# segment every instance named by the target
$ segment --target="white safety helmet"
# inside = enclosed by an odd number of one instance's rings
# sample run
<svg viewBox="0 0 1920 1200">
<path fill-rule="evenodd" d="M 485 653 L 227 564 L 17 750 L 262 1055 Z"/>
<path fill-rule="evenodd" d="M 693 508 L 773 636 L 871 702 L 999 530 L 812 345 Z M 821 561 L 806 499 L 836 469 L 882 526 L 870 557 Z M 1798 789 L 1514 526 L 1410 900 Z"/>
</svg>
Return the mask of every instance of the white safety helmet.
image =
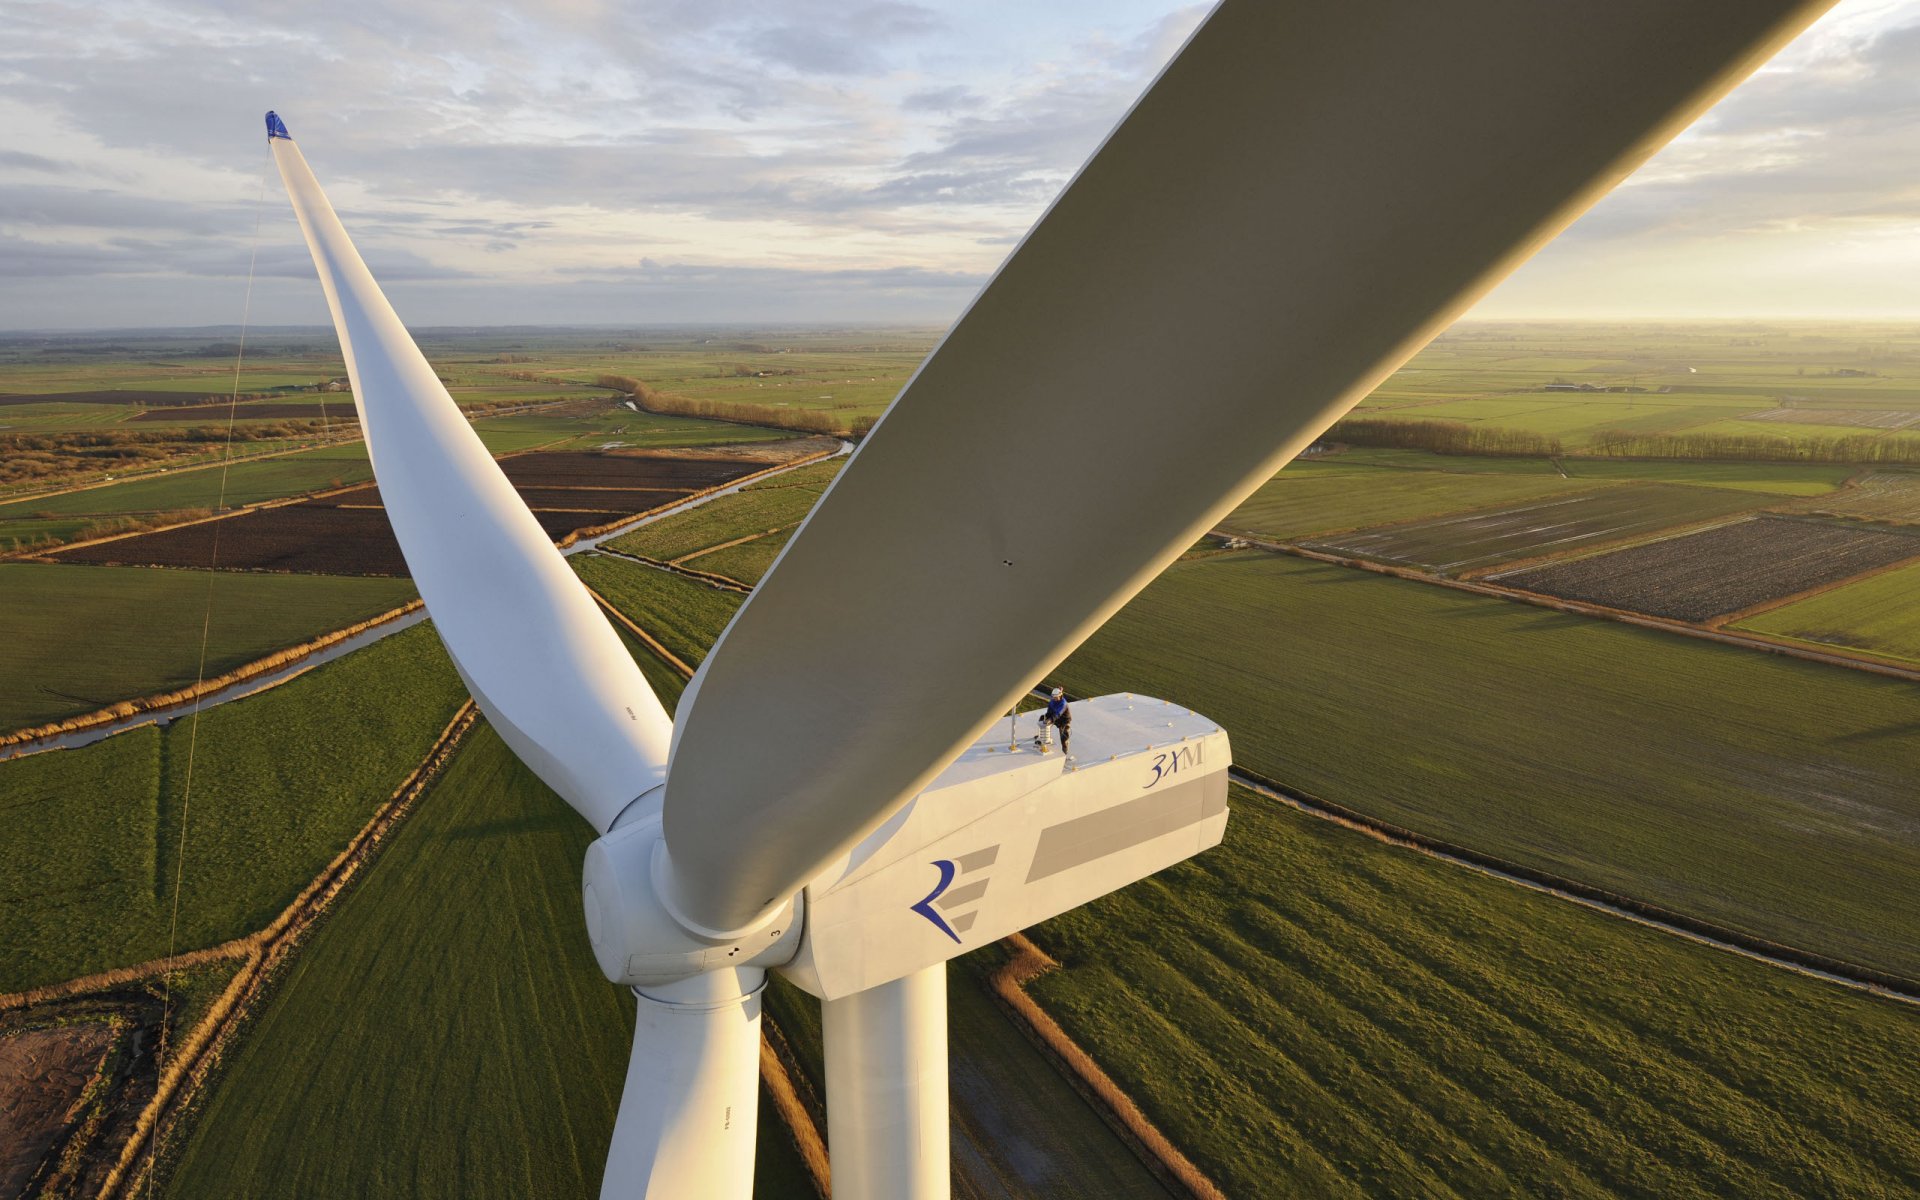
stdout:
<svg viewBox="0 0 1920 1200">
<path fill-rule="evenodd" d="M 1055 699 L 1060 699 L 1064 698 L 1064 689 L 1061 687 L 1056 687 L 1052 689 L 1051 696 Z"/>
</svg>

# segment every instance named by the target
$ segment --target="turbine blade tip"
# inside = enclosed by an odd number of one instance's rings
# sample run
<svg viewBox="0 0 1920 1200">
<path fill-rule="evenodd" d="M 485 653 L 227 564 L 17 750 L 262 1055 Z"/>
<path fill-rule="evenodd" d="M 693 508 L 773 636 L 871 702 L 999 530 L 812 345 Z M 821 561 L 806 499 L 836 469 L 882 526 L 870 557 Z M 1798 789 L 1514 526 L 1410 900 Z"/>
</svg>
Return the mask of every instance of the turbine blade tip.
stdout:
<svg viewBox="0 0 1920 1200">
<path fill-rule="evenodd" d="M 292 140 L 291 136 L 285 124 L 276 112 L 270 111 L 266 113 L 265 119 L 268 137 L 270 141 L 277 138 L 281 139 Z"/>
</svg>

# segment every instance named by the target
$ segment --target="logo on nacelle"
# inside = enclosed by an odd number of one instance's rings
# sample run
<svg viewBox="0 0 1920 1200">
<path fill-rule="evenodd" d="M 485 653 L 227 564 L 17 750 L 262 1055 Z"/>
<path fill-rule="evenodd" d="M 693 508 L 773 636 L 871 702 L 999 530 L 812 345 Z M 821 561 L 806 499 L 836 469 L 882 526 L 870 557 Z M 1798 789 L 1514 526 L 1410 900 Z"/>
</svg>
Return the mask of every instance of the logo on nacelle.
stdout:
<svg viewBox="0 0 1920 1200">
<path fill-rule="evenodd" d="M 976 904 L 986 892 L 990 879 L 984 875 L 966 882 L 957 888 L 951 887 L 957 877 L 986 871 L 996 860 L 999 847 L 995 845 L 951 859 L 935 860 L 928 864 L 939 872 L 938 881 L 926 896 L 908 907 L 956 943 L 962 943 L 961 934 L 971 928 L 978 915 Z"/>
<path fill-rule="evenodd" d="M 1194 742 L 1180 745 L 1156 754 L 1150 765 L 1152 776 L 1143 786 L 1143 790 L 1152 788 L 1164 779 L 1173 776 L 1183 770 L 1189 770 L 1204 764 L 1204 743 Z"/>
</svg>

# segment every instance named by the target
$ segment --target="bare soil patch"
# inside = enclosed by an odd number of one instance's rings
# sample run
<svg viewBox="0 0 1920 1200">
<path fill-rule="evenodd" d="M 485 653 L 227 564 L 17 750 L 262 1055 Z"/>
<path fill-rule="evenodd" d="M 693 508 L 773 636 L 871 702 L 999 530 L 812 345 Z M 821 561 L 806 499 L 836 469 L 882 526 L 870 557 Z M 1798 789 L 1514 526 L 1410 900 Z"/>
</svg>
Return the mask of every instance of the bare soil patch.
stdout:
<svg viewBox="0 0 1920 1200">
<path fill-rule="evenodd" d="M 1563 563 L 1511 572 L 1490 578 L 1508 587 L 1683 621 L 1704 622 L 1780 600 L 1920 556 L 1920 535 L 1815 520 L 1761 516 L 1699 532 Z"/>
<path fill-rule="evenodd" d="M 0 1196 L 22 1196 L 39 1189 L 82 1112 L 87 1091 L 94 1086 L 121 1031 L 111 1021 L 99 1020 L 54 1027 L 23 1030 L 0 1038 L 0 1131 Z"/>
<path fill-rule="evenodd" d="M 152 987 L 112 989 L 16 1010 L 0 1021 L 0 1197 L 99 1195 L 113 1159 L 134 1133 L 140 1112 L 153 1096 L 158 1072 L 154 1043 L 163 1017 L 163 1003 Z"/>
</svg>

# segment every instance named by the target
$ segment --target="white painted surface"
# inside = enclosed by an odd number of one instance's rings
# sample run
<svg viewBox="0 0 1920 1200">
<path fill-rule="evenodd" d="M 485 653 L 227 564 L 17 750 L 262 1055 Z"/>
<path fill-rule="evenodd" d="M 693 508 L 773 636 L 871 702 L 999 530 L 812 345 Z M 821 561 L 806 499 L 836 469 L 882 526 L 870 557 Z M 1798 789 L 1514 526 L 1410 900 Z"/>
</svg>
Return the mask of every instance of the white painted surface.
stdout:
<svg viewBox="0 0 1920 1200">
<path fill-rule="evenodd" d="M 386 514 L 434 624 L 476 702 L 513 751 L 599 830 L 604 831 L 630 800 L 663 782 L 672 725 L 623 645 L 441 384 L 362 261 L 293 140 L 272 138 L 270 145 L 315 262 L 336 328 Z"/>
<path fill-rule="evenodd" d="M 795 959 L 776 968 L 807 990 L 832 1001 L 901 978 L 1096 899 L 1218 844 L 1228 820 L 1225 798 L 1231 751 L 1226 733 L 1205 717 L 1158 699 L 1118 694 L 1073 704 L 1072 743 L 1078 766 L 1070 771 L 1058 751 L 1044 757 L 1031 747 L 1037 714 L 1022 715 L 1017 749 L 1009 752 L 1008 722 L 1003 718 L 892 820 L 808 886 L 805 935 Z"/>
<path fill-rule="evenodd" d="M 822 1005 L 833 1200 L 947 1200 L 950 1193 L 949 1102 L 946 973 L 944 964 L 936 964 L 889 983 Z"/>
<path fill-rule="evenodd" d="M 666 987 L 637 991 L 635 1043 L 601 1189 L 602 1200 L 751 1200 L 759 1091 L 760 1027 L 764 971 L 721 969 Z"/>
</svg>

